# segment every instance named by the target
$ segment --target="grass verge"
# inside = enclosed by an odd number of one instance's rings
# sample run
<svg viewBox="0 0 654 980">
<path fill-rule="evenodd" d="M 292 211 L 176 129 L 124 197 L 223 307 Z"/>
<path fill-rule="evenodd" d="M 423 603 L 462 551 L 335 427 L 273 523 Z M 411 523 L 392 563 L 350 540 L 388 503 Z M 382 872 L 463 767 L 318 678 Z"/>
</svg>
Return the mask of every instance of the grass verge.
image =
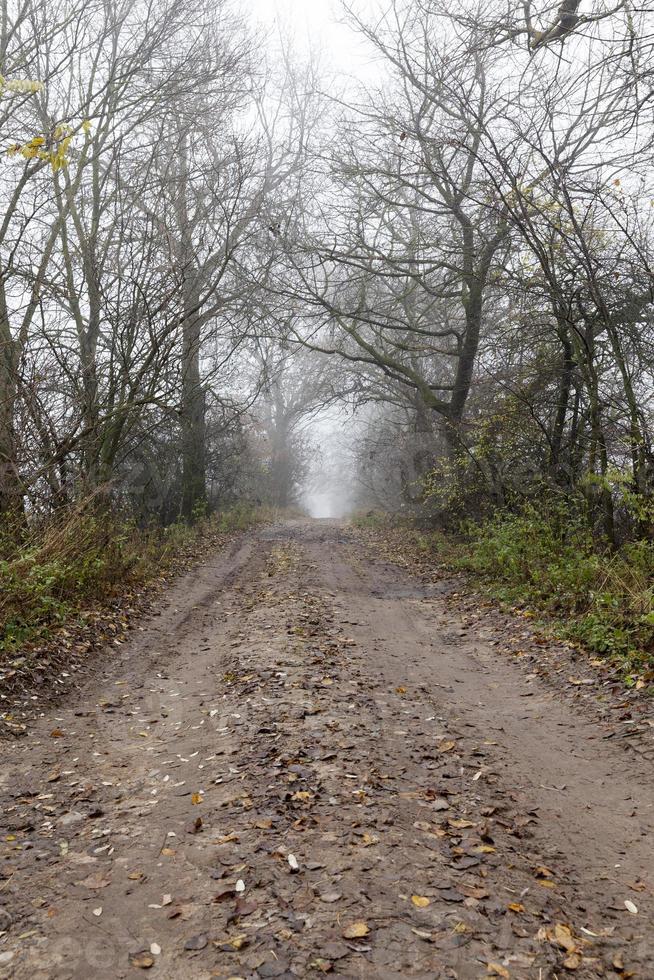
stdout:
<svg viewBox="0 0 654 980">
<path fill-rule="evenodd" d="M 540 618 L 547 631 L 619 666 L 627 684 L 642 687 L 654 683 L 654 542 L 647 540 L 630 541 L 615 551 L 602 546 L 582 518 L 563 510 L 543 509 L 528 505 L 520 513 L 501 515 L 481 525 L 467 525 L 459 536 L 419 528 L 407 521 L 397 522 L 372 514 L 353 522 L 366 532 L 385 537 L 395 555 L 411 556 L 423 568 L 466 572 L 475 587 L 510 608 L 528 612 Z"/>
<path fill-rule="evenodd" d="M 43 525 L 27 530 L 6 524 L 0 528 L 0 691 L 29 690 L 34 684 L 43 685 L 56 674 L 56 682 L 85 657 L 89 650 L 108 640 L 122 643 L 132 614 L 141 609 L 145 597 L 213 549 L 224 546 L 233 534 L 272 516 L 262 510 L 240 505 L 201 520 L 195 525 L 175 524 L 165 528 L 141 529 L 125 518 L 99 511 L 90 504 L 80 506 Z"/>
</svg>

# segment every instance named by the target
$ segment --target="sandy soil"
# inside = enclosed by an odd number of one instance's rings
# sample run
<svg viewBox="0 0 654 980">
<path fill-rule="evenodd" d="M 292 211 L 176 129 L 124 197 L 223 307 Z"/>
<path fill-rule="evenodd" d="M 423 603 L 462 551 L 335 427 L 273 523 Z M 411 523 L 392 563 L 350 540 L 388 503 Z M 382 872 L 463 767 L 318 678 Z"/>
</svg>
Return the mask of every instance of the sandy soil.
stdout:
<svg viewBox="0 0 654 980">
<path fill-rule="evenodd" d="M 333 522 L 295 521 L 251 532 L 229 557 L 216 556 L 172 586 L 163 604 L 78 692 L 34 722 L 28 737 L 1 746 L 0 976 L 11 978 L 123 978 L 146 971 L 160 977 L 286 977 L 455 978 L 654 977 L 654 780 L 651 763 L 606 738 L 606 725 L 486 641 L 483 628 L 464 625 L 438 588 L 367 554 L 348 529 Z"/>
</svg>

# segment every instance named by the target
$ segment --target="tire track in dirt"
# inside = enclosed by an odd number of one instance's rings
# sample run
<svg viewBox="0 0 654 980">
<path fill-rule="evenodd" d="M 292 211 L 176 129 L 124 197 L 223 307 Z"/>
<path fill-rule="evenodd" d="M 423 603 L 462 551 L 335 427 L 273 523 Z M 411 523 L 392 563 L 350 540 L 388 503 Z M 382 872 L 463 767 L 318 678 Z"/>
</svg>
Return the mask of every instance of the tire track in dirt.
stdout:
<svg viewBox="0 0 654 980">
<path fill-rule="evenodd" d="M 535 674 L 529 675 L 501 657 L 496 648 L 475 635 L 444 602 L 437 587 L 412 582 L 406 573 L 382 560 L 372 565 L 349 534 L 329 528 L 306 532 L 308 549 L 320 563 L 320 579 L 337 592 L 338 617 L 351 624 L 352 635 L 375 656 L 376 665 L 391 684 L 404 685 L 413 696 L 431 701 L 459 732 L 462 746 L 485 760 L 483 777 L 496 787 L 498 797 L 518 799 L 524 811 L 531 815 L 529 836 L 537 840 L 546 864 L 556 863 L 566 881 L 574 885 L 576 913 L 594 919 L 596 928 L 622 929 L 633 959 L 641 962 L 644 976 L 654 976 L 654 945 L 650 946 L 650 926 L 632 920 L 625 907 L 625 899 L 640 907 L 640 914 L 651 916 L 654 855 L 651 843 L 654 826 L 654 782 L 650 764 L 607 742 L 605 726 L 594 723 Z M 340 548 L 327 547 L 335 533 L 340 537 Z M 480 736 L 486 736 L 480 750 Z"/>
<path fill-rule="evenodd" d="M 542 685 L 463 635 L 439 598 L 397 569 L 369 562 L 346 530 L 332 523 L 294 521 L 256 532 L 232 561 L 217 561 L 177 583 L 164 610 L 68 708 L 54 711 L 36 724 L 30 739 L 12 747 L 0 794 L 3 811 L 1 898 L 6 910 L 0 946 L 0 975 L 20 978 L 131 977 L 145 970 L 162 977 L 447 977 L 469 980 L 490 976 L 517 978 L 652 976 L 651 859 L 643 834 L 651 829 L 652 780 L 626 754 L 595 739 L 591 725 Z M 633 873 L 643 879 L 645 891 L 629 890 Z M 553 779 L 570 780 L 571 791 L 551 788 Z M 625 898 L 639 906 L 637 916 L 626 911 Z"/>
</svg>

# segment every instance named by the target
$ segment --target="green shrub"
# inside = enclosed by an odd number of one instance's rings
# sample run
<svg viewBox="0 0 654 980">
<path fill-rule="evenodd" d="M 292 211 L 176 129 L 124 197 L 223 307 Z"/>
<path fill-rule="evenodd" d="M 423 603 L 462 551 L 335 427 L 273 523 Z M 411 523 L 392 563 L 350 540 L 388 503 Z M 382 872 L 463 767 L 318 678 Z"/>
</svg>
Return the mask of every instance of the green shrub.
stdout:
<svg viewBox="0 0 654 980">
<path fill-rule="evenodd" d="M 216 534 L 243 529 L 259 517 L 252 507 L 243 505 L 224 512 L 216 518 L 203 518 L 193 527 L 180 523 L 164 528 L 140 529 L 132 521 L 97 508 L 92 501 L 36 527 L 0 525 L 0 652 L 12 653 L 28 642 L 43 638 L 54 628 L 70 621 L 94 604 L 101 604 L 133 587 L 165 572 L 179 556 L 183 556 Z"/>
<path fill-rule="evenodd" d="M 519 513 L 499 516 L 477 527 L 467 527 L 467 546 L 459 550 L 455 564 L 480 576 L 495 595 L 506 601 L 528 605 L 553 617 L 558 634 L 579 643 L 595 653 L 622 661 L 627 665 L 648 663 L 654 654 L 654 548 L 652 541 L 634 541 L 613 552 L 596 539 L 580 514 L 557 503 L 555 508 L 527 506 Z"/>
<path fill-rule="evenodd" d="M 239 503 L 223 511 L 219 515 L 219 526 L 222 531 L 228 531 L 245 530 L 257 519 L 257 511 L 253 504 L 245 503 Z"/>
<path fill-rule="evenodd" d="M 388 524 L 390 520 L 389 515 L 379 512 L 370 510 L 369 512 L 352 515 L 351 522 L 355 527 L 365 529 L 365 528 L 376 529 L 384 526 Z"/>
</svg>

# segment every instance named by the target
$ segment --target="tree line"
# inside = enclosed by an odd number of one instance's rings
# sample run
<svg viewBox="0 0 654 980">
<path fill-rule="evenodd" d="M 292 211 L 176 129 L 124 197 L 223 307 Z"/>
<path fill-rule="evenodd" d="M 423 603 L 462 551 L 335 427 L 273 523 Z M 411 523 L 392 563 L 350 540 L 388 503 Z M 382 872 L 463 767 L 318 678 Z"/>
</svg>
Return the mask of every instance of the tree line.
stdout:
<svg viewBox="0 0 654 980">
<path fill-rule="evenodd" d="M 165 521 L 200 513 L 207 502 L 262 492 L 262 481 L 283 455 L 269 429 L 279 411 L 285 361 L 272 333 L 263 331 L 265 273 L 271 259 L 269 228 L 297 179 L 310 121 L 297 87 L 311 82 L 299 72 L 261 62 L 259 39 L 226 1 L 160 0 L 18 0 L 4 4 L 1 44 L 2 217 L 0 243 L 0 512 L 49 513 L 89 494 Z M 258 397 L 261 409 L 255 418 L 250 409 Z"/>
<path fill-rule="evenodd" d="M 578 498 L 608 541 L 651 524 L 653 303 L 652 83 L 654 26 L 651 10 L 628 2 L 490 3 L 392 0 L 365 17 L 356 4 L 343 3 L 344 18 L 367 44 L 375 67 L 373 83 L 347 86 L 285 50 L 273 54 L 227 1 L 13 0 L 5 3 L 1 42 L 2 219 L 0 229 L 0 510 L 34 513 L 67 506 L 82 494 L 97 491 L 158 519 L 190 518 L 210 503 L 245 494 L 290 504 L 307 468 L 303 424 L 324 406 L 340 400 L 359 412 L 355 451 L 360 500 L 392 507 L 416 504 L 459 515 L 515 506 L 538 493 Z"/>
</svg>

